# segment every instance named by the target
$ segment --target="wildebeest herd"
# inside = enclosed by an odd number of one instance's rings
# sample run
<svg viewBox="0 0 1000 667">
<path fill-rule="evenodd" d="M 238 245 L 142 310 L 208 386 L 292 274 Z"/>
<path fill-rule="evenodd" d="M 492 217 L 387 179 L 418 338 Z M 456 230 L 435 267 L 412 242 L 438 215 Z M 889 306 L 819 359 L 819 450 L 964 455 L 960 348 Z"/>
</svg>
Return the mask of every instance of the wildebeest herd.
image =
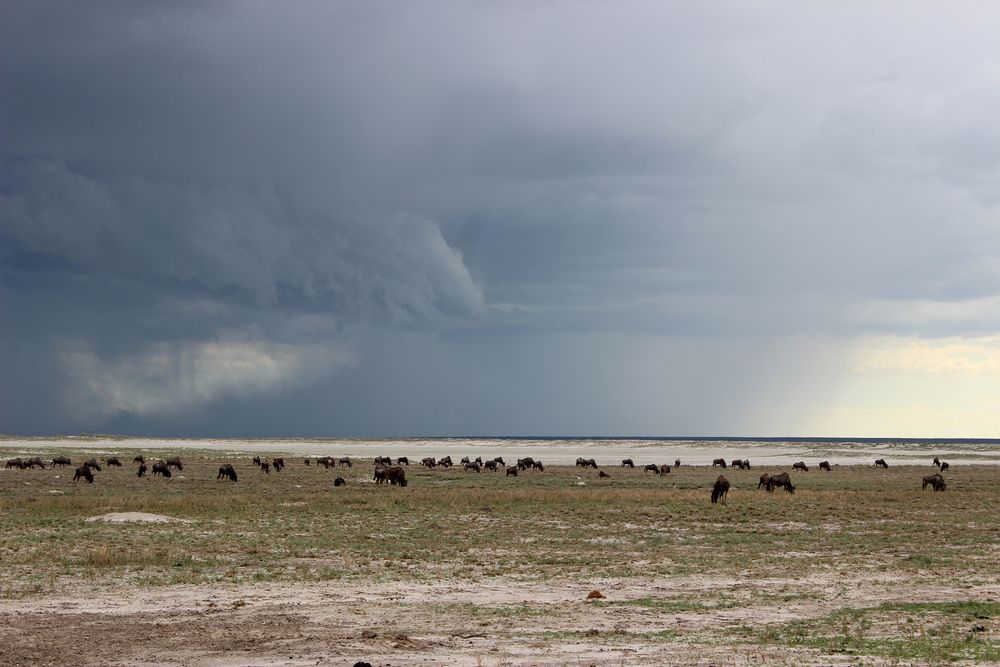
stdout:
<svg viewBox="0 0 1000 667">
<path fill-rule="evenodd" d="M 544 472 L 546 468 L 541 461 L 528 457 L 517 459 L 515 465 L 508 466 L 502 457 L 485 460 L 480 456 L 473 458 L 467 456 L 461 459 L 462 470 L 475 473 L 505 471 L 505 477 L 517 477 L 519 472 L 528 470 Z M 372 480 L 378 485 L 406 487 L 408 483 L 404 467 L 410 464 L 407 456 L 398 457 L 395 464 L 390 456 L 378 456 L 373 459 L 375 468 Z M 143 478 L 148 471 L 151 477 L 172 478 L 172 470 L 183 471 L 184 467 L 179 457 L 151 460 L 149 468 L 143 454 L 138 454 L 132 461 L 137 464 L 136 475 Z M 95 482 L 94 472 L 102 471 L 101 461 L 107 467 L 122 467 L 121 460 L 116 455 L 99 459 L 91 458 L 76 468 L 73 481 Z M 776 489 L 782 489 L 793 495 L 796 488 L 787 472 L 772 474 L 765 472 L 759 476 L 757 489 L 772 492 Z M 949 468 L 949 464 L 935 457 L 933 461 L 939 472 L 921 477 L 922 490 L 930 486 L 934 491 L 944 491 L 947 485 L 941 473 Z M 349 457 L 322 456 L 314 459 L 304 458 L 304 464 L 310 466 L 313 461 L 327 469 L 341 467 L 353 468 L 355 462 Z M 5 469 L 45 469 L 49 467 L 40 456 L 7 459 Z M 283 457 L 267 457 L 253 456 L 251 460 L 262 473 L 281 472 L 286 466 Z M 732 483 L 722 474 L 713 483 L 710 502 L 725 504 Z M 644 466 L 642 470 L 663 477 L 680 467 L 681 462 L 678 458 L 672 465 L 651 463 Z M 729 463 L 723 458 L 713 459 L 712 467 L 751 470 L 750 460 L 734 459 Z M 216 479 L 237 482 L 239 478 L 233 463 L 225 463 L 219 467 Z M 424 457 L 420 463 L 430 469 L 441 467 L 448 469 L 453 466 L 451 455 L 439 459 Z M 73 466 L 71 458 L 56 455 L 51 461 L 51 468 Z M 577 458 L 575 467 L 598 470 L 598 463 L 593 459 Z M 791 467 L 793 471 L 808 473 L 811 468 L 803 461 L 797 461 Z M 829 461 L 820 461 L 817 467 L 822 471 L 833 472 Z M 632 469 L 637 467 L 632 459 L 623 459 L 620 467 Z M 888 469 L 888 463 L 883 459 L 877 459 L 873 466 Z M 347 480 L 338 476 L 334 481 L 334 486 L 344 486 Z M 599 469 L 598 478 L 611 478 L 609 473 Z"/>
</svg>

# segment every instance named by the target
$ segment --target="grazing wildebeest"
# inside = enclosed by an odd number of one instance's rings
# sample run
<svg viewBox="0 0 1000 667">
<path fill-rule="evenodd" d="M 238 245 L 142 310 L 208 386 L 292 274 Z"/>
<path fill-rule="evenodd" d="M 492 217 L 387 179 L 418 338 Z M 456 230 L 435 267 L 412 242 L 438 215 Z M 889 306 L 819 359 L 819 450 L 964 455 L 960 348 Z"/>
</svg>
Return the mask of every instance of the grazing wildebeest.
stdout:
<svg viewBox="0 0 1000 667">
<path fill-rule="evenodd" d="M 484 468 L 495 472 L 498 471 L 498 463 L 494 460 L 489 460 L 484 463 Z"/>
<path fill-rule="evenodd" d="M 263 459 L 260 464 L 260 470 L 268 475 L 270 472 L 271 464 L 267 459 Z"/>
<path fill-rule="evenodd" d="M 727 466 L 727 464 L 724 458 L 718 458 L 713 460 L 712 467 L 721 466 L 724 470 Z"/>
<path fill-rule="evenodd" d="M 526 458 L 517 459 L 516 465 L 519 470 L 525 470 L 529 468 L 534 466 L 534 459 L 531 457 L 524 457 Z"/>
<path fill-rule="evenodd" d="M 676 469 L 676 468 L 680 467 L 681 463 L 680 459 L 679 458 L 675 460 L 674 468 Z"/>
<path fill-rule="evenodd" d="M 808 472 L 809 468 L 802 460 L 793 464 L 793 470 L 800 470 L 804 472 Z"/>
<path fill-rule="evenodd" d="M 304 461 L 304 465 L 309 466 L 311 466 L 311 459 L 307 458 L 305 458 Z"/>
<path fill-rule="evenodd" d="M 432 457 L 426 457 L 422 459 L 421 464 L 429 468 L 434 468 L 437 464 L 436 460 Z"/>
<path fill-rule="evenodd" d="M 949 464 L 946 462 L 941 462 L 940 467 L 940 471 L 944 471 L 949 469 Z"/>
<path fill-rule="evenodd" d="M 234 468 L 231 464 L 225 464 L 219 468 L 218 472 L 217 479 L 227 478 L 234 482 L 238 481 L 237 474 Z"/>
<path fill-rule="evenodd" d="M 714 484 L 711 496 L 711 501 L 713 504 L 721 501 L 721 504 L 726 505 L 726 497 L 731 484 L 725 476 L 720 475 Z"/>
<path fill-rule="evenodd" d="M 101 472 L 102 469 L 96 459 L 91 459 L 83 463 L 83 466 L 91 468 Z"/>
<path fill-rule="evenodd" d="M 504 460 L 501 456 L 499 456 L 492 459 L 501 466 L 506 466 L 506 464 Z"/>
<path fill-rule="evenodd" d="M 139 464 L 139 466 L 137 470 L 137 477 L 142 477 L 146 474 L 147 470 L 147 466 L 144 462 Z"/>
<path fill-rule="evenodd" d="M 348 456 L 344 456 L 337 460 L 337 465 L 341 466 L 345 466 L 351 468 L 353 467 L 353 462 Z"/>
<path fill-rule="evenodd" d="M 402 456 L 397 458 L 397 464 L 400 465 L 404 465 L 408 466 L 409 464 L 408 457 L 404 456 Z"/>
<path fill-rule="evenodd" d="M 603 478 L 608 478 L 611 476 L 603 470 L 598 472 L 598 477 Z"/>
<path fill-rule="evenodd" d="M 584 461 L 583 467 L 589 467 L 594 469 L 598 469 L 598 465 L 595 460 L 596 459 L 591 458 Z"/>
<path fill-rule="evenodd" d="M 517 476 L 518 474 L 518 468 L 515 466 L 511 466 L 506 468 L 506 475 L 504 476 Z"/>
<path fill-rule="evenodd" d="M 183 465 L 179 457 L 172 457 L 174 458 L 167 459 L 165 463 L 168 467 L 172 467 L 182 471 L 183 469 Z"/>
<path fill-rule="evenodd" d="M 818 466 L 820 470 L 831 471 L 832 471 L 830 464 L 828 461 L 822 461 L 824 462 L 820 462 Z"/>
<path fill-rule="evenodd" d="M 317 465 L 323 465 L 325 469 L 328 469 L 336 464 L 334 458 L 329 456 L 326 456 L 316 459 Z M 259 466 L 259 459 L 258 464 Z"/>
<path fill-rule="evenodd" d="M 749 460 L 744 459 L 742 463 L 743 463 L 743 469 L 750 470 L 751 468 Z"/>
<path fill-rule="evenodd" d="M 876 467 L 888 468 L 888 466 L 887 462 L 883 459 L 878 459 L 872 464 Z"/>
<path fill-rule="evenodd" d="M 9 459 L 7 460 L 5 468 L 9 469 L 12 468 L 24 469 L 24 461 L 20 458 L 15 458 L 13 459 Z"/>
<path fill-rule="evenodd" d="M 378 456 L 374 458 L 374 465 L 379 466 L 379 465 L 388 466 L 392 466 L 392 461 L 391 457 L 386 457 Z"/>
<path fill-rule="evenodd" d="M 659 467 L 655 464 L 648 464 L 643 468 L 644 472 L 652 471 L 653 472 L 658 474 L 659 472 Z"/>
<path fill-rule="evenodd" d="M 579 456 L 576 460 L 575 465 L 579 467 L 586 467 L 586 460 Z"/>
<path fill-rule="evenodd" d="M 768 482 L 770 478 L 769 474 L 765 472 L 761 475 L 759 479 L 758 490 L 762 488 L 766 488 L 768 486 Z M 768 489 L 769 491 L 772 489 Z"/>
<path fill-rule="evenodd" d="M 172 473 L 171 473 L 170 469 L 164 461 L 157 461 L 152 464 L 151 474 L 152 476 L 161 475 L 166 478 L 170 478 Z"/>
<path fill-rule="evenodd" d="M 774 490 L 774 488 L 779 487 L 783 488 L 790 493 L 794 493 L 794 488 L 787 473 L 779 473 L 781 474 L 770 476 L 770 477 L 767 483 L 767 489 L 769 492 Z"/>
<path fill-rule="evenodd" d="M 532 468 L 541 472 L 544 472 L 545 469 L 543 463 L 539 460 L 533 462 Z"/>
<path fill-rule="evenodd" d="M 342 478 L 341 477 L 337 477 L 334 481 L 334 486 L 337 487 L 346 485 L 346 481 Z"/>
<path fill-rule="evenodd" d="M 624 459 L 622 460 L 621 467 L 635 468 L 633 460 L 629 458 L 630 459 Z"/>
<path fill-rule="evenodd" d="M 105 459 L 105 463 L 109 466 L 120 467 L 123 465 L 122 464 L 118 457 L 112 457 Z"/>
<path fill-rule="evenodd" d="M 133 463 L 140 463 L 140 464 L 145 462 L 145 460 L 142 454 L 139 454 L 133 458 Z"/>
<path fill-rule="evenodd" d="M 276 472 L 280 472 L 285 466 L 283 458 L 279 457 L 272 460 L 272 464 Z"/>
<path fill-rule="evenodd" d="M 664 465 L 659 466 L 658 472 L 660 476 L 661 475 L 669 474 L 671 470 L 670 466 L 665 464 L 662 464 Z"/>
<path fill-rule="evenodd" d="M 743 461 L 739 459 L 735 459 L 731 461 L 730 466 L 735 469 L 739 469 L 742 470 L 743 468 Z"/>
<path fill-rule="evenodd" d="M 374 469 L 373 481 L 377 484 L 383 484 L 386 480 L 386 467 L 380 466 Z"/>
<path fill-rule="evenodd" d="M 85 479 L 89 483 L 93 483 L 94 479 L 91 469 L 89 466 L 84 465 L 76 469 L 75 474 L 73 481 L 75 482 L 81 478 Z"/>
<path fill-rule="evenodd" d="M 450 468 L 453 464 L 451 457 L 448 455 L 438 460 L 438 465 L 443 467 Z"/>
<path fill-rule="evenodd" d="M 474 461 L 472 462 L 464 462 L 464 470 L 474 470 L 480 474 L 482 469 L 478 461 Z"/>
<path fill-rule="evenodd" d="M 72 465 L 71 460 L 67 457 L 62 456 L 52 459 L 52 467 L 55 467 L 57 465 L 64 466 L 68 465 Z"/>
<path fill-rule="evenodd" d="M 260 466 L 262 462 L 260 457 L 255 455 L 252 459 L 253 464 Z"/>
<path fill-rule="evenodd" d="M 405 488 L 407 485 L 404 468 L 397 466 L 395 467 L 386 468 L 384 472 L 385 478 L 391 485 L 398 485 Z"/>
<path fill-rule="evenodd" d="M 931 485 L 934 491 L 944 491 L 946 487 L 945 481 L 941 475 L 937 473 L 922 478 L 922 489 L 926 489 L 927 485 Z"/>
<path fill-rule="evenodd" d="M 45 469 L 45 465 L 40 457 L 34 457 L 24 461 L 24 466 L 32 469 L 36 467 L 36 466 L 42 469 Z"/>
</svg>

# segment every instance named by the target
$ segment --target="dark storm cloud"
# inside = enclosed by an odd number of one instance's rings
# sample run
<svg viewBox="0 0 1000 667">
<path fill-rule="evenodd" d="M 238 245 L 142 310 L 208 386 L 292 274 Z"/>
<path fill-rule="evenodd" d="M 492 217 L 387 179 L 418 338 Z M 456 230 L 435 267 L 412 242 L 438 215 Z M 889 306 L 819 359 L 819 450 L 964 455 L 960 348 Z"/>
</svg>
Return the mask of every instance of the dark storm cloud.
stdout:
<svg viewBox="0 0 1000 667">
<path fill-rule="evenodd" d="M 35 367 L 29 390 L 4 395 L 0 429 L 27 430 L 101 428 L 244 432 L 231 424 L 249 418 L 259 432 L 501 432 L 505 415 L 523 414 L 530 430 L 698 430 L 712 412 L 707 396 L 691 399 L 692 369 L 662 391 L 677 407 L 662 422 L 639 395 L 663 384 L 635 369 L 654 356 L 680 367 L 693 355 L 713 378 L 769 373 L 750 362 L 775 347 L 765 337 L 913 332 L 955 336 L 997 329 L 998 247 L 1000 67 L 990 6 L 970 4 L 944 17 L 933 5 L 822 7 L 694 3 L 107 3 L 3 3 L 0 25 L 0 306 L 0 360 L 20 376 Z M 265 430 L 259 417 L 262 402 L 279 407 L 280 423 Z M 619 361 L 592 377 L 583 370 L 602 355 Z M 788 364 L 772 364 L 774 387 L 796 373 Z M 495 365 L 495 352 L 509 336 L 516 354 Z M 614 368 L 643 377 L 632 385 L 616 379 Z M 572 426 L 572 415 L 587 411 L 602 418 Z M 747 414 L 747 400 L 732 396 L 732 413 Z M 545 401 L 520 387 L 547 387 Z"/>
</svg>

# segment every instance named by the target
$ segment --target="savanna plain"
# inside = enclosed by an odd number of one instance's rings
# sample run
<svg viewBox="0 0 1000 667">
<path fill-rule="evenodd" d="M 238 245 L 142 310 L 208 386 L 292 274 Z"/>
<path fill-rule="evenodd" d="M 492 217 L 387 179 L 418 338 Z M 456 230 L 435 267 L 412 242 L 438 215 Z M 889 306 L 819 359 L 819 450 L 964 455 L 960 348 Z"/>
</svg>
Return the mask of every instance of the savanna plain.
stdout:
<svg viewBox="0 0 1000 667">
<path fill-rule="evenodd" d="M 286 469 L 266 474 L 251 463 L 251 453 L 193 450 L 142 452 L 147 457 L 180 455 L 185 467 L 171 478 L 135 476 L 134 449 L 115 450 L 125 466 L 95 472 L 95 483 L 72 482 L 74 467 L 94 454 L 70 449 L 40 452 L 42 456 L 68 455 L 73 467 L 0 471 L 0 663 L 7 665 L 352 665 L 360 661 L 376 665 L 881 665 L 1000 664 L 1000 464 L 957 465 L 944 472 L 947 490 L 921 489 L 921 477 L 936 472 L 934 465 L 834 465 L 831 472 L 775 467 L 723 471 L 731 484 L 726 505 L 709 503 L 710 490 L 721 469 L 683 465 L 662 476 L 642 471 L 642 460 L 631 470 L 600 460 L 607 475 L 566 464 L 517 475 L 408 465 L 406 488 L 372 483 L 372 458 L 329 469 L 285 453 Z M 757 490 L 760 473 L 790 471 L 796 492 Z M 158 515 L 161 522 L 111 522 L 100 517 L 125 511 Z M 240 480 L 216 480 L 219 466 L 233 464 Z"/>
</svg>

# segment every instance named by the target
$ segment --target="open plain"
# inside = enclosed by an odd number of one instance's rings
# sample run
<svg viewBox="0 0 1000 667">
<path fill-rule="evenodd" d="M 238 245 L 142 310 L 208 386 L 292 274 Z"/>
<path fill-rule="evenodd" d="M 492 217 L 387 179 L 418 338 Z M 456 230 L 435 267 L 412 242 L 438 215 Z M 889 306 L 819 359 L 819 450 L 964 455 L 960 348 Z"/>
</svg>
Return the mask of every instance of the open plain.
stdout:
<svg viewBox="0 0 1000 667">
<path fill-rule="evenodd" d="M 1000 464 L 953 465 L 944 492 L 921 489 L 921 477 L 937 471 L 933 465 L 840 465 L 804 473 L 773 465 L 747 471 L 683 465 L 662 476 L 643 471 L 644 459 L 628 470 L 605 458 L 599 471 L 561 464 L 516 475 L 421 467 L 412 455 L 405 488 L 373 484 L 371 457 L 330 470 L 285 452 L 286 469 L 263 474 L 245 451 L 138 450 L 124 441 L 114 450 L 124 467 L 101 466 L 93 484 L 72 481 L 75 466 L 96 454 L 82 447 L 37 450 L 47 460 L 66 454 L 75 464 L 62 468 L 0 470 L 0 509 L 4 523 L 0 546 L 0 663 L 7 665 L 353 665 L 360 660 L 376 665 L 837 665 L 984 664 L 1000 662 Z M 185 465 L 170 478 L 136 476 L 132 458 L 141 451 L 148 458 L 180 455 Z M 757 490 L 760 473 L 791 473 L 796 493 Z M 709 503 L 711 486 L 721 472 L 732 482 L 726 505 Z M 237 469 L 238 482 L 215 479 L 225 462 Z M 467 455 L 492 458 L 493 452 L 469 446 Z M 25 455 L 25 449 L 7 448 L 2 459 Z"/>
</svg>

